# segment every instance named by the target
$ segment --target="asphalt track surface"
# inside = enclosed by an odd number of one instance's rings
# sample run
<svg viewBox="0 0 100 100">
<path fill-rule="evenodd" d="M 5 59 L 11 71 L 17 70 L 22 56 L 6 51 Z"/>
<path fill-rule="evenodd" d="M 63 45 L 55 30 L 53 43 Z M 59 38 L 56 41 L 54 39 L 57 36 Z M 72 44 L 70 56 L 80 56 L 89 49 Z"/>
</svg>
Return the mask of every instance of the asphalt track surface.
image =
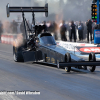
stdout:
<svg viewBox="0 0 100 100">
<path fill-rule="evenodd" d="M 71 71 L 70 73 L 66 73 L 65 70 L 61 69 L 58 69 L 54 67 L 44 65 L 28 63 L 17 63 L 13 61 L 12 47 L 11 45 L 3 44 L 0 43 L 0 91 L 4 91 L 2 90 L 9 91 L 28 91 L 26 90 L 33 91 L 40 91 L 40 95 L 0 95 L 0 100 L 100 100 L 100 66 L 97 67 L 95 72 L 94 73 L 88 72 L 90 71 L 84 72 L 79 72 Z"/>
</svg>

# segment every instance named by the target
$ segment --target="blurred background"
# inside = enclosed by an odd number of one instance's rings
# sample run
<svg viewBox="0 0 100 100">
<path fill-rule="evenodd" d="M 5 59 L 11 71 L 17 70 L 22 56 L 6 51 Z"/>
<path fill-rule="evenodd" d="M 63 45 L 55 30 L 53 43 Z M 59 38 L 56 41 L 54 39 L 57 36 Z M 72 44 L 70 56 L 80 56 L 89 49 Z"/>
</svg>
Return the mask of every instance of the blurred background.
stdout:
<svg viewBox="0 0 100 100">
<path fill-rule="evenodd" d="M 60 35 L 56 33 L 60 33 L 60 27 L 62 23 L 62 20 L 64 20 L 67 27 L 67 31 L 65 32 L 65 36 L 69 38 L 70 38 L 70 28 L 71 22 L 73 19 L 75 26 L 76 24 L 76 38 L 80 37 L 79 36 L 78 30 L 78 26 L 79 22 L 83 23 L 84 29 L 82 35 L 84 40 L 86 37 L 87 32 L 87 28 L 86 23 L 88 19 L 91 19 L 91 6 L 92 0 L 0 0 L 1 3 L 0 4 L 0 34 L 11 33 L 22 33 L 24 32 L 19 30 L 23 30 L 23 27 L 21 27 L 22 19 L 22 13 L 10 13 L 10 17 L 8 18 L 7 19 L 6 10 L 6 6 L 8 2 L 10 6 L 45 6 L 45 3 L 48 3 L 48 8 L 49 12 L 48 17 L 45 17 L 45 13 L 35 13 L 35 18 L 36 24 L 40 24 L 44 22 L 42 21 L 46 21 L 47 26 L 49 27 L 51 25 L 53 28 L 52 30 L 53 34 L 56 29 L 58 31 L 54 33 L 57 34 L 59 40 Z M 27 20 L 31 27 L 32 23 L 32 14 L 30 13 L 25 13 L 25 16 Z M 56 25 L 54 29 L 54 24 L 53 26 L 52 23 L 53 22 L 55 21 L 57 25 Z M 56 27 L 57 26 L 57 29 Z"/>
<path fill-rule="evenodd" d="M 21 13 L 13 14 L 11 14 L 10 18 L 7 18 L 6 15 L 6 6 L 8 2 L 10 5 L 11 6 L 44 6 L 46 2 L 48 3 L 49 7 L 49 14 L 48 18 L 45 19 L 48 20 L 55 20 L 57 18 L 67 20 L 72 20 L 72 19 L 77 21 L 78 20 L 82 20 L 84 21 L 90 18 L 91 18 L 91 4 L 92 0 L 0 0 L 1 4 L 0 2 L 0 19 L 3 20 L 12 20 L 12 19 L 16 20 L 18 15 L 21 16 Z M 40 21 L 44 19 L 44 13 L 40 13 L 35 15 L 37 16 L 36 18 L 40 20 Z M 32 16 L 26 15 L 26 16 L 29 20 L 31 17 Z"/>
</svg>

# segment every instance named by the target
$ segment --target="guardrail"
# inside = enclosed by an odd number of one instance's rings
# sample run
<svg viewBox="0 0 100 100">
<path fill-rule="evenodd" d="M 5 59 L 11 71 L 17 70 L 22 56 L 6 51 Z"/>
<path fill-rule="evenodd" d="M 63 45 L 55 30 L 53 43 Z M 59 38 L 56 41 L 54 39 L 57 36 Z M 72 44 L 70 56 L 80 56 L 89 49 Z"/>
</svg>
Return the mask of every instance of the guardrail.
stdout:
<svg viewBox="0 0 100 100">
<path fill-rule="evenodd" d="M 10 44 L 12 45 L 13 43 L 14 37 L 17 35 L 13 34 L 2 34 L 1 37 L 1 43 Z"/>
</svg>

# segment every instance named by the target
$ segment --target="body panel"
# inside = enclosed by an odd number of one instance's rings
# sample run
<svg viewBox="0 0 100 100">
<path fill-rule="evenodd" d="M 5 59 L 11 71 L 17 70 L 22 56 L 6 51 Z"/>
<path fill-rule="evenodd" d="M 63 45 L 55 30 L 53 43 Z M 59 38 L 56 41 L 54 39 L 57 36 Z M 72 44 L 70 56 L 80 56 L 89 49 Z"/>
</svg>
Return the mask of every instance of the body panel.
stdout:
<svg viewBox="0 0 100 100">
<path fill-rule="evenodd" d="M 32 59 L 34 61 L 38 61 L 36 62 L 40 61 L 39 62 L 42 60 L 44 62 L 55 64 L 57 64 L 57 62 L 65 62 L 65 57 L 66 53 L 70 53 L 71 57 L 71 61 L 82 61 L 84 60 L 80 58 L 75 55 L 71 52 L 56 44 L 55 40 L 53 40 L 53 44 L 48 44 L 44 43 L 43 45 L 43 43 L 45 40 L 41 40 L 41 34 L 39 34 L 38 37 L 39 41 L 38 46 L 36 49 L 36 51 L 29 51 L 31 52 L 27 51 L 29 52 L 29 55 L 27 55 L 28 53 L 27 54 L 26 52 L 26 57 L 24 53 L 25 62 L 27 58 L 29 62 L 29 60 L 30 58 L 32 62 Z M 54 37 L 50 36 L 48 36 L 51 35 L 50 32 L 49 35 L 46 36 L 45 35 L 47 34 L 45 33 L 43 34 L 42 32 L 42 35 L 43 39 L 46 39 L 47 36 L 47 39 L 49 38 L 48 37 L 50 37 L 50 39 L 54 39 L 52 38 Z M 32 56 L 34 57 L 29 57 Z M 46 41 L 48 42 L 48 40 Z"/>
</svg>

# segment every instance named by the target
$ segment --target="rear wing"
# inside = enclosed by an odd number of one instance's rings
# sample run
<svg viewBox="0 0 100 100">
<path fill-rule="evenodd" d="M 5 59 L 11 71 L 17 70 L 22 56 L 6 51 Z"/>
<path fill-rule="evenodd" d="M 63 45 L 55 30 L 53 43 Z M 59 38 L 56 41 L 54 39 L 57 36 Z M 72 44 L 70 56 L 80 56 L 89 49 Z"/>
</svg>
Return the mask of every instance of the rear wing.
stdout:
<svg viewBox="0 0 100 100">
<path fill-rule="evenodd" d="M 8 18 L 10 16 L 10 12 L 45 12 L 45 16 L 48 17 L 48 3 L 44 5 L 46 6 L 42 7 L 10 7 L 9 2 L 6 7 L 7 15 Z"/>
<path fill-rule="evenodd" d="M 35 14 L 33 13 L 38 12 L 45 12 L 45 16 L 48 17 L 48 3 L 44 5 L 46 6 L 42 7 L 10 7 L 9 2 L 6 7 L 7 17 L 11 16 L 10 15 L 10 12 L 21 12 L 22 14 L 24 26 L 25 32 L 25 38 L 27 39 L 28 38 L 27 34 L 26 25 L 28 28 L 30 32 L 31 30 L 31 34 L 32 32 L 33 34 L 32 29 L 30 29 L 26 19 L 24 15 L 25 12 L 31 12 L 32 14 L 32 18 L 33 16 L 32 21 L 32 25 L 33 23 L 35 27 Z M 35 28 L 34 30 L 35 34 L 35 36 L 37 36 L 37 32 Z"/>
</svg>

